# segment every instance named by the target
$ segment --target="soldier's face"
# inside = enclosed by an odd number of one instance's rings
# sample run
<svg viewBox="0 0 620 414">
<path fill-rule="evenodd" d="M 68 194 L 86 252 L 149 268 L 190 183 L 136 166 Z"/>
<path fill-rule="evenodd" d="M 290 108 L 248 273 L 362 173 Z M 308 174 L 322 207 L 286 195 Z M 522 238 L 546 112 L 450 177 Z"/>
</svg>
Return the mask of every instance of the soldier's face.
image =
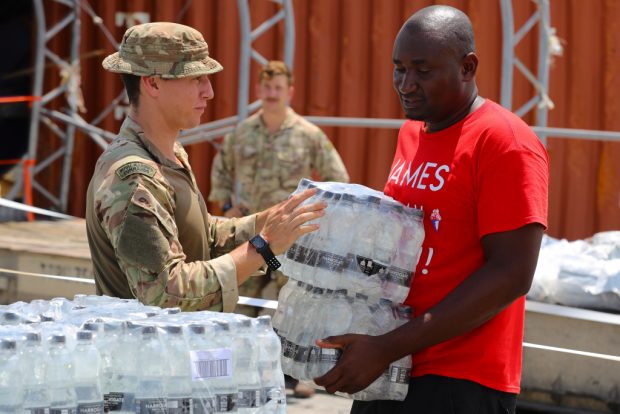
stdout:
<svg viewBox="0 0 620 414">
<path fill-rule="evenodd" d="M 213 99 L 214 91 L 207 75 L 177 79 L 166 80 L 159 82 L 161 91 L 161 102 L 166 106 L 162 112 L 169 123 L 173 124 L 180 129 L 187 129 L 192 128 L 200 124 L 201 117 L 207 106 L 207 101 Z"/>
<path fill-rule="evenodd" d="M 287 77 L 284 75 L 276 75 L 269 79 L 263 79 L 257 86 L 257 96 L 262 102 L 262 107 L 264 111 L 279 111 L 288 106 L 293 93 L 293 87 L 289 85 Z"/>
</svg>

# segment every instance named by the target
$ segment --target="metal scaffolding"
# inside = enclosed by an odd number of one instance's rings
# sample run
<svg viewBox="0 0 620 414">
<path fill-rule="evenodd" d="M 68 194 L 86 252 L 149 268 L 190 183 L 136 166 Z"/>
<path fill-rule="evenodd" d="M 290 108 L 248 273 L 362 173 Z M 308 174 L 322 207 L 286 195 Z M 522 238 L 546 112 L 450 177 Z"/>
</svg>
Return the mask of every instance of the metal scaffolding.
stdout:
<svg viewBox="0 0 620 414">
<path fill-rule="evenodd" d="M 502 67 L 500 104 L 506 108 L 513 111 L 513 94 L 514 68 L 516 67 L 534 87 L 535 95 L 518 109 L 514 110 L 515 114 L 522 117 L 536 106 L 536 117 L 535 127 L 547 127 L 548 110 L 553 108 L 553 103 L 548 95 L 549 83 L 549 68 L 552 55 L 562 52 L 556 48 L 560 46 L 550 22 L 549 0 L 536 0 L 537 9 L 521 28 L 515 32 L 514 19 L 513 15 L 512 0 L 501 0 L 500 4 L 502 21 L 503 42 L 502 49 Z M 532 73 L 516 55 L 516 48 L 520 41 L 534 28 L 538 24 L 538 60 L 537 76 Z M 546 144 L 546 133 L 539 133 L 539 138 Z"/>
<path fill-rule="evenodd" d="M 57 97 L 64 94 L 67 98 L 63 115 L 68 119 L 73 119 L 77 118 L 76 74 L 79 74 L 79 43 L 80 15 L 79 0 L 55 0 L 66 7 L 66 15 L 52 27 L 47 28 L 44 9 L 42 0 L 33 0 L 35 22 L 36 26 L 35 67 L 32 95 L 38 98 L 32 102 L 28 152 L 20 164 L 24 174 L 20 174 L 12 188 L 7 194 L 7 198 L 14 199 L 19 190 L 23 188 L 25 197 L 34 189 L 51 201 L 56 208 L 66 212 L 69 181 L 63 179 L 60 184 L 59 195 L 54 195 L 41 185 L 37 179 L 39 174 L 57 160 L 63 158 L 63 177 L 70 172 L 76 126 L 72 123 L 66 123 L 64 129 L 50 121 L 49 114 L 57 111 L 50 108 L 50 103 Z M 47 126 L 61 141 L 61 146 L 55 151 L 44 159 L 37 160 L 39 127 L 40 123 Z M 71 33 L 71 41 L 68 60 L 63 59 L 47 47 L 49 41 L 66 27 L 70 27 Z M 62 83 L 44 94 L 43 84 L 45 64 L 46 58 L 60 68 L 64 78 Z M 30 184 L 26 181 L 23 177 L 30 177 Z"/>
<path fill-rule="evenodd" d="M 104 149 L 116 134 L 96 126 L 111 112 L 120 108 L 120 104 L 126 99 L 124 90 L 97 116 L 89 123 L 78 114 L 80 95 L 79 87 L 80 79 L 80 13 L 82 9 L 90 15 L 109 41 L 118 49 L 119 45 L 86 0 L 33 0 L 36 27 L 35 70 L 32 96 L 41 97 L 32 104 L 28 154 L 22 160 L 19 166 L 24 173 L 19 175 L 6 198 L 15 200 L 20 190 L 31 191 L 23 177 L 30 175 L 31 187 L 51 202 L 53 209 L 66 212 L 67 208 L 75 134 L 78 128 Z M 259 107 L 260 102 L 249 103 L 250 64 L 253 59 L 262 64 L 268 60 L 251 46 L 255 40 L 282 21 L 284 25 L 284 60 L 289 66 L 293 64 L 295 34 L 292 0 L 268 0 L 281 6 L 275 15 L 255 28 L 251 29 L 251 15 L 248 0 L 238 0 L 238 8 L 241 30 L 241 47 L 239 73 L 238 115 L 203 124 L 182 134 L 180 141 L 185 145 L 213 140 L 231 130 L 237 122 Z M 58 194 L 53 194 L 36 180 L 38 175 L 58 159 L 62 159 L 62 170 Z M 40 124 L 46 125 L 60 140 L 60 147 L 44 159 L 38 160 L 39 128 Z M 71 31 L 71 41 L 69 55 L 66 60 L 54 53 L 48 46 L 50 40 L 68 27 Z M 44 4 L 46 2 L 55 2 L 64 6 L 66 14 L 52 27 L 47 27 Z M 46 60 L 59 68 L 63 79 L 61 83 L 47 92 L 44 87 Z M 52 109 L 50 103 L 60 96 L 66 97 L 62 111 Z M 130 24 L 135 24 L 133 17 L 129 16 Z"/>
<path fill-rule="evenodd" d="M 115 133 L 96 127 L 110 112 L 124 109 L 119 105 L 126 100 L 124 90 L 97 116 L 89 123 L 78 114 L 80 99 L 79 85 L 80 81 L 80 11 L 86 11 L 116 49 L 119 45 L 86 0 L 33 0 L 36 28 L 35 73 L 32 95 L 41 99 L 33 101 L 28 153 L 19 164 L 26 174 L 20 175 L 6 198 L 15 199 L 20 189 L 26 190 L 23 176 L 30 175 L 33 188 L 48 199 L 56 210 L 66 212 L 68 201 L 75 132 L 78 128 L 104 149 Z M 547 112 L 554 106 L 548 95 L 549 75 L 549 60 L 559 47 L 550 23 L 549 0 L 536 0 L 537 10 L 519 30 L 515 32 L 512 4 L 512 0 L 500 0 L 503 36 L 501 104 L 511 110 L 514 72 L 515 66 L 534 86 L 535 96 L 514 112 L 521 117 L 536 107 L 536 121 L 533 129 L 543 141 L 550 135 L 572 138 L 620 141 L 620 132 L 581 130 L 547 127 Z M 241 34 L 237 115 L 206 123 L 182 133 L 179 140 L 184 145 L 210 141 L 231 131 L 238 122 L 260 107 L 260 101 L 249 102 L 250 65 L 253 59 L 262 65 L 268 60 L 252 47 L 254 41 L 282 21 L 284 28 L 284 60 L 291 68 L 293 64 L 295 39 L 294 14 L 292 0 L 265 0 L 279 5 L 276 14 L 252 30 L 249 0 L 237 0 Z M 344 127 L 398 128 L 404 123 L 402 119 L 357 118 L 312 116 L 307 118 L 318 125 Z M 516 45 L 538 24 L 539 49 L 537 74 L 527 68 L 515 54 Z M 58 195 L 54 195 L 37 181 L 36 177 L 58 159 L 62 159 L 62 172 Z M 42 160 L 37 160 L 39 137 L 39 124 L 45 125 L 61 140 L 61 147 Z M 63 59 L 48 48 L 48 42 L 68 26 L 72 32 L 68 60 Z M 66 14 L 61 20 L 49 29 L 46 24 L 44 2 L 56 2 L 66 7 Z M 61 70 L 62 83 L 46 92 L 43 84 L 46 59 Z M 67 101 L 62 111 L 51 109 L 50 103 L 63 95 Z M 124 16 L 129 26 L 145 16 Z"/>
</svg>

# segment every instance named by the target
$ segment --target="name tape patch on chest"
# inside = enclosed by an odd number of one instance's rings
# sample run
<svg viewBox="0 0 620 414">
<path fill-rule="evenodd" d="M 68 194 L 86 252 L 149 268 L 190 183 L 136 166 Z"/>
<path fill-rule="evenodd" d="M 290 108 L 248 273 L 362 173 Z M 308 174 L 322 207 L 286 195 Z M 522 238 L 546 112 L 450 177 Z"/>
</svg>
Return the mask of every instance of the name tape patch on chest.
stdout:
<svg viewBox="0 0 620 414">
<path fill-rule="evenodd" d="M 116 171 L 117 176 L 122 180 L 133 174 L 140 174 L 145 175 L 152 178 L 156 173 L 156 168 L 141 162 L 130 162 L 120 167 Z"/>
</svg>

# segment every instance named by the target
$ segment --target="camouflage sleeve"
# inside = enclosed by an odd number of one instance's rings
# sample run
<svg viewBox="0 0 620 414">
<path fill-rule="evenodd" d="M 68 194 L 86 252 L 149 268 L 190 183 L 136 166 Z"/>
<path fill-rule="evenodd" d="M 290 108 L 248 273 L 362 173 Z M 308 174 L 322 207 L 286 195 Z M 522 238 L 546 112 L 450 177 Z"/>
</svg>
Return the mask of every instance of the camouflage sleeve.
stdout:
<svg viewBox="0 0 620 414">
<path fill-rule="evenodd" d="M 315 151 L 313 162 L 313 166 L 322 181 L 332 181 L 348 183 L 349 181 L 349 175 L 339 154 L 331 142 L 323 132 L 320 128 L 315 135 Z"/>
<path fill-rule="evenodd" d="M 174 201 L 164 183 L 154 178 L 139 174 L 135 174 L 123 180 L 114 179 L 115 183 L 110 188 L 109 197 L 103 197 L 100 206 L 100 220 L 115 250 L 116 258 L 128 281 L 130 287 L 136 298 L 146 304 L 164 307 L 180 306 L 184 311 L 205 310 L 203 309 L 232 311 L 238 298 L 235 264 L 231 256 L 226 255 L 207 261 L 185 262 L 186 257 L 178 238 L 178 231 L 174 218 Z"/>
<path fill-rule="evenodd" d="M 256 214 L 244 217 L 227 219 L 223 218 L 214 218 L 209 215 L 209 232 L 208 237 L 209 245 L 212 250 L 212 256 L 216 257 L 226 253 L 238 246 L 247 241 L 256 234 L 255 228 L 256 218 Z"/>
<path fill-rule="evenodd" d="M 234 173 L 234 158 L 232 141 L 233 142 L 234 132 L 225 136 L 223 143 L 219 151 L 216 155 L 213 162 L 211 174 L 211 190 L 208 199 L 210 201 L 226 201 L 230 200 L 233 191 Z"/>
</svg>

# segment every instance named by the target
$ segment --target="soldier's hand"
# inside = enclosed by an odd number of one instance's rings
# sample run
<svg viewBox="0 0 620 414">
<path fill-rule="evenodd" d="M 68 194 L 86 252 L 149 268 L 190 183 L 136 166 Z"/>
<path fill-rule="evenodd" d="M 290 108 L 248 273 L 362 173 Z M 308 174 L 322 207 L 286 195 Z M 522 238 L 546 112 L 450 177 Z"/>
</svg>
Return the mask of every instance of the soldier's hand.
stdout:
<svg viewBox="0 0 620 414">
<path fill-rule="evenodd" d="M 300 204 L 311 197 L 316 193 L 316 189 L 309 189 L 294 195 L 288 199 L 266 210 L 259 214 L 264 214 L 264 225 L 260 232 L 269 243 L 271 248 L 276 256 L 284 252 L 300 237 L 305 234 L 316 230 L 319 228 L 318 224 L 305 224 L 324 215 L 327 204 L 323 201 L 302 205 Z"/>
</svg>

